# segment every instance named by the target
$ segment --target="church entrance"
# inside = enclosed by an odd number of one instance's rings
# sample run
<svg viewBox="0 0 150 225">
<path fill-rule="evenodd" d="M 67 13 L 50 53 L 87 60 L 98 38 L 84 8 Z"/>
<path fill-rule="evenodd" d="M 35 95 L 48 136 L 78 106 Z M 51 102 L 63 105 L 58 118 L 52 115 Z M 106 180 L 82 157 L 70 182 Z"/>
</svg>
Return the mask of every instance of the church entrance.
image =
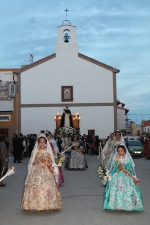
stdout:
<svg viewBox="0 0 150 225">
<path fill-rule="evenodd" d="M 95 136 L 95 130 L 88 130 L 88 135 L 93 136 Z"/>
</svg>

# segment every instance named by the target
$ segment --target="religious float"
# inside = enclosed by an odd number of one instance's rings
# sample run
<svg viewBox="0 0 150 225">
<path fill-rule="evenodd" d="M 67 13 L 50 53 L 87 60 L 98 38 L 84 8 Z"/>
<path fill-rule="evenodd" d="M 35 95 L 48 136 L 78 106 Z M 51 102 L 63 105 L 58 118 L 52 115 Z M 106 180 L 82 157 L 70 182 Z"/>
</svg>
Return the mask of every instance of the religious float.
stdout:
<svg viewBox="0 0 150 225">
<path fill-rule="evenodd" d="M 54 118 L 54 119 L 56 122 L 55 136 L 56 135 L 58 135 L 62 137 L 66 146 L 69 146 L 71 141 L 71 138 L 75 135 L 80 135 L 80 128 L 79 123 L 81 119 L 79 115 L 79 113 L 77 113 L 74 115 L 72 115 L 70 109 L 69 110 L 67 105 L 66 109 L 63 110 L 63 114 L 61 116 L 58 112 L 56 115 Z"/>
</svg>

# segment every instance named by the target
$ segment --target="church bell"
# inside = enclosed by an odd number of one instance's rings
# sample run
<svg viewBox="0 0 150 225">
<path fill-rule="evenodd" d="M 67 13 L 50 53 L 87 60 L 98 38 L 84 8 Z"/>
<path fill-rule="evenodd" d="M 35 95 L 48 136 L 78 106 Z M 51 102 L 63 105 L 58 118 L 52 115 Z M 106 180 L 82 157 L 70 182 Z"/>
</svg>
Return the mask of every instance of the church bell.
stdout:
<svg viewBox="0 0 150 225">
<path fill-rule="evenodd" d="M 64 36 L 64 41 L 65 43 L 69 43 L 70 36 L 69 38 L 68 33 L 65 33 Z"/>
</svg>

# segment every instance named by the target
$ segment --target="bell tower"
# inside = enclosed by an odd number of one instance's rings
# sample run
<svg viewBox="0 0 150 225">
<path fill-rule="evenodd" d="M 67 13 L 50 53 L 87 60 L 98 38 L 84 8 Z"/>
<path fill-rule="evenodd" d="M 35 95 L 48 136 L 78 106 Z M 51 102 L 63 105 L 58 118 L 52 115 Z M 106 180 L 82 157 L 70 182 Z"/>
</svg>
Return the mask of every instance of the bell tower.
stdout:
<svg viewBox="0 0 150 225">
<path fill-rule="evenodd" d="M 56 44 L 56 56 L 58 56 L 64 54 L 68 52 L 69 54 L 69 52 L 73 54 L 78 54 L 78 45 L 76 41 L 76 27 L 71 25 L 70 21 L 68 20 L 67 19 L 67 12 L 68 10 L 66 8 L 66 20 L 63 21 L 61 26 L 58 26 L 58 40 Z"/>
</svg>

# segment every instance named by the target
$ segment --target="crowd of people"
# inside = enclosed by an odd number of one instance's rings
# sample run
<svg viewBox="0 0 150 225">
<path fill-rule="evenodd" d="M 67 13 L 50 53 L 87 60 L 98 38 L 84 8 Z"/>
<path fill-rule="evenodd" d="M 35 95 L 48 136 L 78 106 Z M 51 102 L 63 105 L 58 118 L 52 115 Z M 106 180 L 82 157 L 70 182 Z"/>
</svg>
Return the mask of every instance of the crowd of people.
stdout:
<svg viewBox="0 0 150 225">
<path fill-rule="evenodd" d="M 114 210 L 137 211 L 141 211 L 144 209 L 141 191 L 139 185 L 139 181 L 136 176 L 135 171 L 135 165 L 126 145 L 126 143 L 120 131 L 116 131 L 111 133 L 104 143 L 100 140 L 99 136 L 81 135 L 72 137 L 70 141 L 69 146 L 65 146 L 64 138 L 58 135 L 55 138 L 50 131 L 42 131 L 39 137 L 35 134 L 26 135 L 20 134 L 21 135 L 14 134 L 12 140 L 12 153 L 14 157 L 14 163 L 21 163 L 25 157 L 29 157 L 28 173 L 25 184 L 22 201 L 22 209 L 31 211 L 54 210 L 60 210 L 63 206 L 59 189 L 60 185 L 64 183 L 64 176 L 61 167 L 62 164 L 65 160 L 65 168 L 69 170 L 80 170 L 87 169 L 88 167 L 85 155 L 97 155 L 100 161 L 99 171 L 101 175 L 101 180 L 105 187 L 103 209 Z M 1 177 L 8 171 L 9 152 L 9 143 L 7 139 L 4 135 L 0 135 L 0 173 Z M 149 149 L 149 153 L 146 157 L 150 156 L 150 138 L 148 137 L 143 144 Z M 0 182 L 1 187 L 7 186 L 2 182 Z M 139 140 L 143 143 L 143 138 Z"/>
<path fill-rule="evenodd" d="M 29 134 L 25 135 L 21 134 L 20 135 L 14 134 L 12 140 L 12 153 L 14 156 L 14 162 L 16 162 L 20 163 L 23 158 L 30 157 L 36 140 L 37 140 L 37 135 L 35 134 Z M 109 139 L 109 135 L 104 142 L 100 139 L 98 135 L 88 135 L 84 134 L 78 136 L 78 141 L 82 147 L 82 151 L 86 154 L 91 156 L 95 155 L 99 155 L 101 151 Z M 147 158 L 148 159 L 150 159 L 150 152 L 149 148 L 150 136 L 142 136 L 137 139 L 138 140 L 143 144 L 144 148 L 143 156 Z M 58 149 L 60 153 L 64 148 L 64 144 L 63 139 L 60 135 L 53 136 L 51 132 L 51 142 L 55 145 L 55 149 Z M 7 140 L 6 138 L 5 143 L 7 150 L 9 149 L 9 145 L 8 138 Z M 127 147 L 126 139 L 124 139 L 126 145 Z"/>
<path fill-rule="evenodd" d="M 17 163 L 21 163 L 23 159 L 23 158 L 30 157 L 36 141 L 37 139 L 37 134 L 30 134 L 24 135 L 21 133 L 20 135 L 16 134 L 13 135 L 12 142 L 12 153 L 14 157 L 14 163 L 19 162 Z M 100 146 L 103 147 L 103 144 L 98 135 L 94 136 L 86 135 L 84 134 L 83 136 L 81 135 L 78 136 L 78 141 L 82 147 L 84 149 L 82 149 L 84 153 L 90 155 L 90 156 L 95 155 L 99 155 Z M 54 144 L 56 152 L 58 149 L 60 153 L 64 148 L 64 144 L 63 139 L 61 136 L 57 135 L 58 136 L 53 136 L 51 132 L 50 132 L 51 148 Z M 8 148 L 6 149 L 9 149 L 9 143 L 7 139 L 7 144 Z M 73 139 L 70 140 L 73 141 Z"/>
</svg>

